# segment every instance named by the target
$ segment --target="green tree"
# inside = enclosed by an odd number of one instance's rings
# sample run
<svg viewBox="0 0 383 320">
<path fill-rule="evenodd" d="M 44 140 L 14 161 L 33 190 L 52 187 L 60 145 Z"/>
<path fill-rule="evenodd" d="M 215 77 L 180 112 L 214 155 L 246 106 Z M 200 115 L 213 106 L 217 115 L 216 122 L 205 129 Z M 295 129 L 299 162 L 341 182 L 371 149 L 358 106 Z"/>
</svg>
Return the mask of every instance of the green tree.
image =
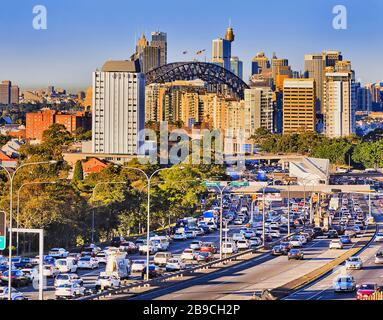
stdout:
<svg viewBox="0 0 383 320">
<path fill-rule="evenodd" d="M 74 182 L 81 181 L 85 178 L 84 177 L 82 163 L 80 160 L 78 160 L 75 165 L 73 176 L 73 180 Z"/>
</svg>

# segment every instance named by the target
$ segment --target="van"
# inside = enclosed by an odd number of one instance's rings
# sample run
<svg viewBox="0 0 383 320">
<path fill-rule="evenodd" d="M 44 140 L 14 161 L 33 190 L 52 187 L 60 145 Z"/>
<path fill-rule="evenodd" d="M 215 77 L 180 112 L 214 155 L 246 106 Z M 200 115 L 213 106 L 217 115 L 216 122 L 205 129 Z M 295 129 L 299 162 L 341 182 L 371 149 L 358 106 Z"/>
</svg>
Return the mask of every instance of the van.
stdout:
<svg viewBox="0 0 383 320">
<path fill-rule="evenodd" d="M 231 242 L 224 242 L 222 245 L 222 253 L 225 254 L 234 254 L 238 252 L 238 249 L 235 243 Z"/>
<path fill-rule="evenodd" d="M 234 242 L 235 241 L 243 240 L 245 239 L 245 235 L 242 233 L 234 233 L 232 237 Z"/>
<path fill-rule="evenodd" d="M 73 273 L 77 272 L 77 263 L 75 259 L 76 258 L 68 258 L 64 259 L 57 259 L 55 263 L 55 265 L 60 273 Z"/>
<path fill-rule="evenodd" d="M 155 265 L 164 266 L 166 265 L 169 259 L 173 258 L 173 256 L 171 252 L 159 252 L 155 254 L 154 259 L 154 263 Z"/>
<path fill-rule="evenodd" d="M 165 236 L 158 236 L 151 239 L 151 241 L 155 243 L 160 251 L 167 251 L 169 247 L 170 244 L 168 238 Z"/>
</svg>

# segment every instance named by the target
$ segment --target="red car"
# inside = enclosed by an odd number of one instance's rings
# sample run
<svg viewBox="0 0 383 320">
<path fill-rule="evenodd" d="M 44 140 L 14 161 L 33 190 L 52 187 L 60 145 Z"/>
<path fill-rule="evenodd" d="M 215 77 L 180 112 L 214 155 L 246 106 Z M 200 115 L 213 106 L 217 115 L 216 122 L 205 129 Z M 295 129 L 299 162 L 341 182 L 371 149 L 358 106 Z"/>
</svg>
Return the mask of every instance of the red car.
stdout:
<svg viewBox="0 0 383 320">
<path fill-rule="evenodd" d="M 214 254 L 215 253 L 217 253 L 217 248 L 215 244 L 210 242 L 206 242 L 202 244 L 201 247 L 200 251 L 203 252 L 210 252 Z"/>
<path fill-rule="evenodd" d="M 356 299 L 359 300 L 364 300 L 375 293 L 380 291 L 380 288 L 376 285 L 378 284 L 363 284 L 359 286 L 357 286 Z"/>
</svg>

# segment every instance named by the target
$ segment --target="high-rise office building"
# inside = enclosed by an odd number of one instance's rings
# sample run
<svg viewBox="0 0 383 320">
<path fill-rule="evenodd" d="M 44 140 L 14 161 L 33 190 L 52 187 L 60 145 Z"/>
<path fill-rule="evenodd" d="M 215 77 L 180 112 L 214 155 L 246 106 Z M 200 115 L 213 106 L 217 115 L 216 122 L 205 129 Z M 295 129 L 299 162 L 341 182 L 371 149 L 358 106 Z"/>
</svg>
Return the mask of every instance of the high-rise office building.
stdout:
<svg viewBox="0 0 383 320">
<path fill-rule="evenodd" d="M 268 58 L 266 57 L 264 52 L 259 52 L 252 60 L 252 75 L 257 74 L 259 74 L 266 70 L 270 68 L 270 62 Z"/>
<path fill-rule="evenodd" d="M 324 113 L 321 107 L 323 96 L 323 91 L 324 71 L 326 64 L 326 62 L 322 54 L 306 54 L 304 57 L 304 74 L 305 78 L 311 78 L 315 80 L 316 93 L 317 97 L 316 106 L 316 113 Z"/>
<path fill-rule="evenodd" d="M 362 87 L 359 82 L 356 86 L 357 100 L 357 105 L 356 110 L 359 111 L 363 111 L 368 112 L 372 111 L 372 96 L 371 92 L 368 88 L 364 87 Z"/>
<path fill-rule="evenodd" d="M 243 79 L 243 62 L 237 57 L 231 57 L 230 62 L 231 68 L 231 72 L 238 76 L 239 78 Z"/>
<path fill-rule="evenodd" d="M 11 81 L 5 80 L 0 83 L 0 104 L 2 104 L 7 105 L 11 103 Z"/>
<path fill-rule="evenodd" d="M 351 61 L 347 60 L 339 60 L 341 61 L 336 61 L 335 66 L 335 72 L 352 72 L 351 65 Z"/>
<path fill-rule="evenodd" d="M 315 79 L 284 79 L 283 100 L 283 133 L 296 133 L 308 131 L 315 132 L 315 123 L 316 119 L 315 112 L 315 102 L 316 98 L 315 89 Z"/>
<path fill-rule="evenodd" d="M 130 60 L 135 61 L 139 61 L 140 66 L 140 70 L 142 73 L 146 73 L 155 68 L 159 67 L 161 64 L 161 47 L 149 45 L 149 43 L 146 39 L 144 33 L 138 41 L 136 47 L 136 52 L 132 56 Z"/>
<path fill-rule="evenodd" d="M 326 50 L 328 51 L 323 51 L 322 55 L 325 62 L 325 66 L 328 67 L 335 67 L 337 61 L 339 61 L 343 60 L 343 57 L 340 51 L 330 50 Z"/>
<path fill-rule="evenodd" d="M 151 46 L 160 48 L 160 66 L 167 64 L 167 34 L 164 32 L 152 32 L 151 35 L 151 42 L 150 44 Z"/>
<path fill-rule="evenodd" d="M 277 58 L 275 54 L 274 54 L 272 59 L 271 62 L 272 76 L 275 81 L 277 75 L 280 74 L 281 69 L 289 70 L 287 69 L 290 69 L 285 67 L 288 67 L 288 59 L 283 59 Z"/>
<path fill-rule="evenodd" d="M 140 142 L 139 132 L 144 129 L 145 121 L 145 78 L 144 74 L 139 72 L 139 67 L 136 61 L 107 61 L 103 66 L 101 71 L 97 71 L 93 73 L 92 133 L 92 147 L 94 153 L 135 155 L 139 152 Z"/>
<path fill-rule="evenodd" d="M 212 43 L 212 58 L 211 62 L 220 66 L 230 71 L 231 69 L 231 52 L 232 42 L 234 41 L 235 37 L 233 30 L 230 26 L 226 31 L 225 38 L 222 38 L 214 39 Z"/>
<path fill-rule="evenodd" d="M 245 136 L 248 138 L 253 135 L 258 128 L 263 128 L 268 130 L 273 133 L 273 93 L 270 87 L 254 87 L 256 88 L 245 89 Z"/>
<path fill-rule="evenodd" d="M 355 107 L 353 99 L 353 77 L 351 72 L 335 72 L 333 67 L 326 70 L 331 72 L 326 72 L 325 77 L 323 97 L 324 109 L 324 116 L 325 132 L 326 136 L 333 138 L 340 137 L 346 137 L 355 133 Z"/>
<path fill-rule="evenodd" d="M 20 91 L 18 86 L 14 85 L 12 85 L 11 88 L 11 101 L 9 101 L 13 104 L 18 104 L 19 102 L 19 97 Z"/>
</svg>

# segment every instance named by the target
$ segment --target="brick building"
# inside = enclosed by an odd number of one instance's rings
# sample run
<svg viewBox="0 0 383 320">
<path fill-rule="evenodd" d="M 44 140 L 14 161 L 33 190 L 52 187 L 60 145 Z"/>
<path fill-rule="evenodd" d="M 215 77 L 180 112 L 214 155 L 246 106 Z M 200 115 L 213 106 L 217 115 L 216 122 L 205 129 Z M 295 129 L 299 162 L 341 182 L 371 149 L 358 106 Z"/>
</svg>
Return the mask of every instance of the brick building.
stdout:
<svg viewBox="0 0 383 320">
<path fill-rule="evenodd" d="M 91 115 L 86 112 L 68 113 L 60 112 L 53 110 L 47 109 L 32 113 L 26 113 L 26 138 L 33 140 L 42 140 L 43 132 L 49 128 L 52 124 L 56 123 L 64 125 L 70 133 L 74 133 L 77 129 L 82 127 L 86 130 L 91 130 Z"/>
</svg>

